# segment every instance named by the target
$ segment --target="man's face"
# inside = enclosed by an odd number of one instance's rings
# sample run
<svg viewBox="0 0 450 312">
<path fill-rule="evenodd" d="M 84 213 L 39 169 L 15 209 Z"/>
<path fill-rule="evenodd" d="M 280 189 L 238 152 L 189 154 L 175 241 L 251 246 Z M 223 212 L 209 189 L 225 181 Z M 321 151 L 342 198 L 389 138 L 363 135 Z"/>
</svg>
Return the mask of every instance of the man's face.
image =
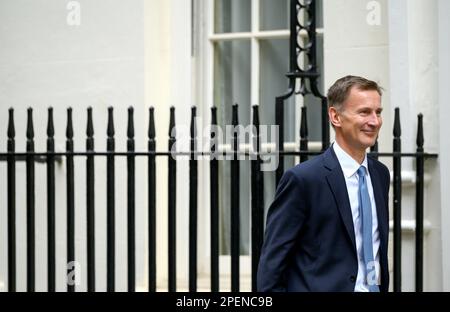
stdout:
<svg viewBox="0 0 450 312">
<path fill-rule="evenodd" d="M 360 90 L 353 86 L 347 99 L 343 104 L 341 111 L 335 112 L 335 118 L 336 122 L 332 122 L 335 126 L 336 132 L 340 132 L 341 137 L 348 147 L 358 151 L 366 150 L 369 147 L 374 145 L 382 124 L 381 110 L 381 98 L 376 90 Z"/>
</svg>

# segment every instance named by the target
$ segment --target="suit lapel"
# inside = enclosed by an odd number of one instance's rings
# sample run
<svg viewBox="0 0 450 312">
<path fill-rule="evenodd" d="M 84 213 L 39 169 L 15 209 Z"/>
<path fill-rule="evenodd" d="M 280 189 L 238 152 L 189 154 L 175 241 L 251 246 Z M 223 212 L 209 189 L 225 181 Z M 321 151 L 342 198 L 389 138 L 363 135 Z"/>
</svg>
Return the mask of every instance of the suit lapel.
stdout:
<svg viewBox="0 0 450 312">
<path fill-rule="evenodd" d="M 328 183 L 332 192 L 342 220 L 346 229 L 346 231 L 351 241 L 356 255 L 356 247 L 354 230 L 353 219 L 347 191 L 346 184 L 342 170 L 334 153 L 331 146 L 323 155 L 324 161 L 324 166 L 331 171 L 326 177 Z"/>
</svg>

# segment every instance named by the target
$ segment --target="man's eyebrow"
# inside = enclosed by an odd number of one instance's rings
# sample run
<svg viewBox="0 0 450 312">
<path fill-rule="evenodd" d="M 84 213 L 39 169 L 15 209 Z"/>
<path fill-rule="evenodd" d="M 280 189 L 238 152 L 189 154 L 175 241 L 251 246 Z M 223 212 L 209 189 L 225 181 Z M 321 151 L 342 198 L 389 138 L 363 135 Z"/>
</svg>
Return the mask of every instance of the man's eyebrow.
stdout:
<svg viewBox="0 0 450 312">
<path fill-rule="evenodd" d="M 357 112 L 367 111 L 371 111 L 372 109 L 371 107 L 367 106 L 363 107 L 361 107 L 357 109 Z M 384 111 L 383 110 L 383 108 L 381 107 L 377 108 L 376 107 L 375 111 L 380 112 Z"/>
</svg>

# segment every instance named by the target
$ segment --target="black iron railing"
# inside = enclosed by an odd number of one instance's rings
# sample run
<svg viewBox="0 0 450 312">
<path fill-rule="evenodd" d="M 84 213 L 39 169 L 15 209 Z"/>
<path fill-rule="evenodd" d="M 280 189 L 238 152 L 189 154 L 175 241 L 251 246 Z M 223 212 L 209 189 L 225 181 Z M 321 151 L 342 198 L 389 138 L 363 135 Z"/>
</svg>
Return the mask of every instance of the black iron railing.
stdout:
<svg viewBox="0 0 450 312">
<path fill-rule="evenodd" d="M 218 138 L 211 132 L 211 150 L 200 152 L 195 144 L 198 138 L 195 124 L 196 108 L 192 107 L 190 151 L 172 151 L 175 141 L 175 107 L 170 110 L 170 135 L 168 141 L 168 151 L 156 152 L 154 109 L 149 109 L 148 151 L 135 151 L 133 107 L 128 108 L 127 152 L 115 151 L 113 108 L 108 108 L 107 148 L 105 152 L 94 151 L 93 110 L 88 108 L 86 151 L 79 152 L 73 151 L 73 139 L 72 108 L 67 109 L 66 152 L 54 152 L 53 108 L 48 109 L 47 152 L 35 152 L 32 108 L 28 109 L 26 152 L 15 152 L 14 109 L 9 110 L 7 153 L 0 153 L 1 157 L 7 161 L 8 261 L 8 288 L 11 292 L 16 290 L 16 203 L 16 160 L 24 156 L 26 160 L 26 195 L 27 217 L 26 225 L 27 241 L 27 291 L 35 291 L 35 242 L 35 159 L 43 156 L 46 160 L 47 173 L 48 253 L 48 291 L 54 291 L 56 277 L 55 270 L 55 242 L 60 239 L 55 234 L 55 158 L 59 157 L 66 161 L 67 199 L 67 264 L 76 260 L 74 236 L 76 211 L 74 202 L 76 198 L 74 157 L 86 157 L 86 162 L 87 282 L 89 291 L 95 291 L 95 216 L 94 195 L 95 161 L 100 157 L 106 157 L 107 167 L 107 196 L 106 200 L 107 214 L 107 291 L 115 291 L 115 239 L 115 158 L 127 157 L 127 204 L 128 220 L 127 224 L 128 290 L 134 292 L 136 281 L 135 219 L 140 217 L 135 212 L 135 157 L 148 157 L 148 257 L 149 291 L 156 291 L 156 269 L 157 243 L 155 230 L 157 169 L 155 163 L 156 157 L 168 157 L 168 202 L 169 264 L 168 269 L 169 291 L 177 291 L 176 224 L 176 168 L 178 155 L 190 155 L 189 172 L 189 291 L 197 291 L 198 215 L 198 184 L 197 169 L 200 161 L 209 161 L 210 172 L 211 212 L 210 250 L 211 260 L 211 291 L 219 291 L 219 218 L 218 209 L 219 195 L 218 162 L 230 161 L 232 165 L 231 178 L 231 202 L 230 206 L 232 227 L 231 291 L 239 291 L 240 282 L 239 277 L 239 230 L 239 199 L 241 195 L 239 185 L 239 155 L 253 156 L 251 160 L 251 187 L 252 289 L 256 289 L 256 271 L 263 239 L 264 225 L 263 175 L 261 170 L 262 158 L 269 153 L 261 150 L 261 144 L 258 106 L 253 106 L 253 117 L 252 150 L 243 152 L 239 147 L 238 109 L 235 104 L 231 121 L 235 128 L 233 136 L 232 160 L 220 160 L 217 155 L 227 155 L 222 151 L 218 151 Z M 379 153 L 376 145 L 368 155 L 375 157 L 391 157 L 394 162 L 393 174 L 394 244 L 394 291 L 401 291 L 401 267 L 400 263 L 401 239 L 401 158 L 412 157 L 416 160 L 416 289 L 421 292 L 423 276 L 424 161 L 438 156 L 423 151 L 424 140 L 422 114 L 418 115 L 417 149 L 416 153 L 402 153 L 400 146 L 401 133 L 399 108 L 395 110 L 393 153 Z M 306 118 L 306 107 L 301 109 L 300 141 L 298 151 L 282 151 L 280 155 L 299 156 L 300 162 L 309 157 L 320 153 L 306 150 L 308 144 Z M 216 107 L 211 108 L 211 124 L 216 124 Z M 67 291 L 75 291 L 74 285 L 68 284 Z M 198 159 L 200 155 L 207 158 Z"/>
</svg>

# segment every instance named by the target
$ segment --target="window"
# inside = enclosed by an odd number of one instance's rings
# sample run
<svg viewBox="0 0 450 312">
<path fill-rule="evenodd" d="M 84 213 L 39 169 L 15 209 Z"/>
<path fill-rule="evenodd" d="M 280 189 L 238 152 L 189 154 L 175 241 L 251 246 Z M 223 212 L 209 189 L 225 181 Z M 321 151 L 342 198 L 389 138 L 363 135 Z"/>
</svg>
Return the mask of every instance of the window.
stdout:
<svg viewBox="0 0 450 312">
<path fill-rule="evenodd" d="M 223 126 L 231 124 L 232 104 L 239 104 L 239 123 L 245 126 L 251 124 L 251 105 L 258 104 L 260 108 L 260 124 L 271 125 L 275 123 L 275 97 L 287 92 L 288 81 L 285 75 L 289 69 L 289 32 L 290 0 L 211 0 L 197 3 L 203 15 L 204 26 L 196 46 L 200 47 L 197 68 L 203 68 L 199 82 L 205 82 L 203 102 L 205 106 L 216 105 L 218 114 L 218 123 Z M 285 116 L 285 145 L 293 147 L 299 140 L 298 128 L 300 117 L 300 107 L 305 104 L 308 108 L 308 119 L 320 121 L 320 100 L 308 95 L 304 98 L 300 96 L 291 97 L 286 103 Z M 220 186 L 220 249 L 222 255 L 230 254 L 230 162 L 222 161 L 219 168 Z M 241 255 L 248 255 L 251 249 L 250 242 L 250 209 L 251 205 L 250 188 L 250 161 L 240 161 L 240 181 Z M 316 22 L 318 30 L 317 47 L 318 70 L 323 71 L 322 1 L 318 1 Z M 265 205 L 267 209 L 273 197 L 275 189 L 275 172 L 265 172 Z M 320 122 L 309 122 L 309 140 L 320 140 L 321 136 Z M 286 157 L 286 168 L 294 165 L 296 161 L 293 157 Z M 204 116 L 209 116 L 209 108 L 203 108 Z M 323 88 L 322 77 L 318 87 Z"/>
</svg>

